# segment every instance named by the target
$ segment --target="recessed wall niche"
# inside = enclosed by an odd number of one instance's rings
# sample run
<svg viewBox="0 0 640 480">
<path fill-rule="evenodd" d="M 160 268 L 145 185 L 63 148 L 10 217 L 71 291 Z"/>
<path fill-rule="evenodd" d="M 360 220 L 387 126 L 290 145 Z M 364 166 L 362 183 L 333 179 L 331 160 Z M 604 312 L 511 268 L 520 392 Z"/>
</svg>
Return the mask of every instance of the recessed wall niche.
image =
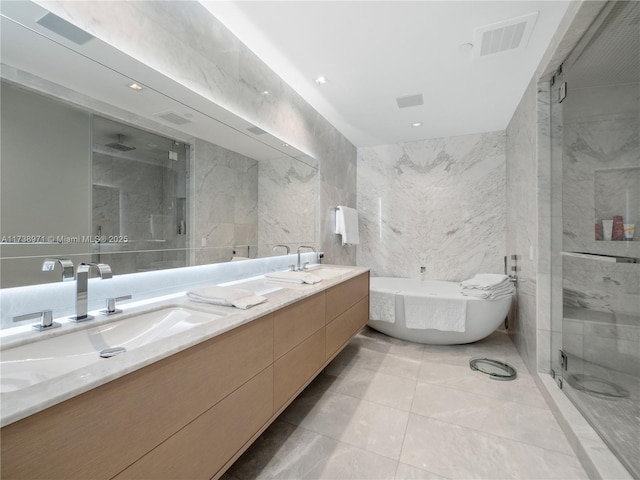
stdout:
<svg viewBox="0 0 640 480">
<path fill-rule="evenodd" d="M 633 224 L 638 225 L 640 219 L 639 215 L 640 205 L 640 168 L 614 168 L 594 170 L 595 219 L 599 224 L 603 220 L 610 220 L 617 216 L 622 216 L 625 224 Z M 638 233 L 636 229 L 632 240 L 638 240 Z"/>
</svg>

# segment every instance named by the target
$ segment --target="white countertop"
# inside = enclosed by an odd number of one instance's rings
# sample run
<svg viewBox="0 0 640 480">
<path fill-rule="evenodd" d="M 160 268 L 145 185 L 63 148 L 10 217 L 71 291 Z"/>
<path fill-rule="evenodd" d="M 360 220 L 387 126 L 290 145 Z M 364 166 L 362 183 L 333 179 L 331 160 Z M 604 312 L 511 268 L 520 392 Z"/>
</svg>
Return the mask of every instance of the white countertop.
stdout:
<svg viewBox="0 0 640 480">
<path fill-rule="evenodd" d="M 322 291 L 365 272 L 368 268 L 338 265 L 322 265 L 321 268 L 340 268 L 348 271 L 312 285 L 287 283 L 266 278 L 262 276 L 221 284 L 250 290 L 268 298 L 266 302 L 246 310 L 228 307 L 192 302 L 183 292 L 143 301 L 119 305 L 123 313 L 106 317 L 97 312 L 89 312 L 97 318 L 83 323 L 75 323 L 62 319 L 56 319 L 63 327 L 44 332 L 37 332 L 24 327 L 2 333 L 2 351 L 29 343 L 44 341 L 50 338 L 124 319 L 169 306 L 185 306 L 192 309 L 224 316 L 171 336 L 112 357 L 49 380 L 42 381 L 28 387 L 0 394 L 1 427 L 7 425 L 172 355 L 291 304 Z"/>
</svg>

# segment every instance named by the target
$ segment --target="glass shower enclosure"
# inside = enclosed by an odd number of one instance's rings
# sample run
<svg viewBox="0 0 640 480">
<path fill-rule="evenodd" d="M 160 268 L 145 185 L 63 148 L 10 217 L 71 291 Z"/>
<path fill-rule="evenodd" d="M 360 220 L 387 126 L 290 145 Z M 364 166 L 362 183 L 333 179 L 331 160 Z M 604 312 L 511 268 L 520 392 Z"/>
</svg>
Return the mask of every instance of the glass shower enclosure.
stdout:
<svg viewBox="0 0 640 480">
<path fill-rule="evenodd" d="M 554 332 L 552 336 L 552 372 L 559 386 L 635 478 L 640 478 L 640 89 L 640 2 L 609 2 L 553 78 L 551 89 L 552 147 L 552 205 L 561 220 L 552 223 L 553 266 L 552 275 L 562 281 L 552 292 Z"/>
</svg>

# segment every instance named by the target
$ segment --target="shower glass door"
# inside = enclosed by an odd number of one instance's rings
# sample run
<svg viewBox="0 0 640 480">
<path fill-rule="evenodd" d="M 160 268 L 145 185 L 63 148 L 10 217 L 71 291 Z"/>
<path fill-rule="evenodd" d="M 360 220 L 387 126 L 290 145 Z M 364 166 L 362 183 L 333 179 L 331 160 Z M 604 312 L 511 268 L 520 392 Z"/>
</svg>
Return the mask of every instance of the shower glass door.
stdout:
<svg viewBox="0 0 640 480">
<path fill-rule="evenodd" d="M 640 236 L 633 226 L 640 226 L 640 2 L 620 2 L 608 3 L 585 36 L 564 63 L 551 89 L 552 141 L 555 164 L 554 195 L 561 207 L 561 223 L 551 230 L 561 249 L 555 273 L 563 285 L 555 289 L 554 294 L 562 297 L 552 341 L 553 352 L 552 367 L 563 390 L 635 478 L 640 478 L 640 316 Z"/>
</svg>

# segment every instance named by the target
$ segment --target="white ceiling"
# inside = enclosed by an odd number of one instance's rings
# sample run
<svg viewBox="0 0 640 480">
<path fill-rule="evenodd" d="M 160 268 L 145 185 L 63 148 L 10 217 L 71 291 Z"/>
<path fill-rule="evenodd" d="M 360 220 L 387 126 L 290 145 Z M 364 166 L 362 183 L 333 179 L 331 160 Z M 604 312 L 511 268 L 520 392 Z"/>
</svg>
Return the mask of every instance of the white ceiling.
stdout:
<svg viewBox="0 0 640 480">
<path fill-rule="evenodd" d="M 285 1 L 216 1 L 200 0 L 202 4 L 355 145 L 360 147 L 505 129 L 513 114 L 569 4 L 564 1 Z M 536 12 L 538 14 L 529 42 L 521 48 L 478 58 L 479 41 L 474 38 L 474 29 Z M 422 93 L 425 105 L 399 109 L 395 98 Z M 324 85 L 316 85 L 315 80 L 321 74 L 329 81 Z M 474 42 L 474 48 L 466 49 L 461 45 Z M 412 127 L 412 122 L 423 122 L 421 127 Z"/>
</svg>

